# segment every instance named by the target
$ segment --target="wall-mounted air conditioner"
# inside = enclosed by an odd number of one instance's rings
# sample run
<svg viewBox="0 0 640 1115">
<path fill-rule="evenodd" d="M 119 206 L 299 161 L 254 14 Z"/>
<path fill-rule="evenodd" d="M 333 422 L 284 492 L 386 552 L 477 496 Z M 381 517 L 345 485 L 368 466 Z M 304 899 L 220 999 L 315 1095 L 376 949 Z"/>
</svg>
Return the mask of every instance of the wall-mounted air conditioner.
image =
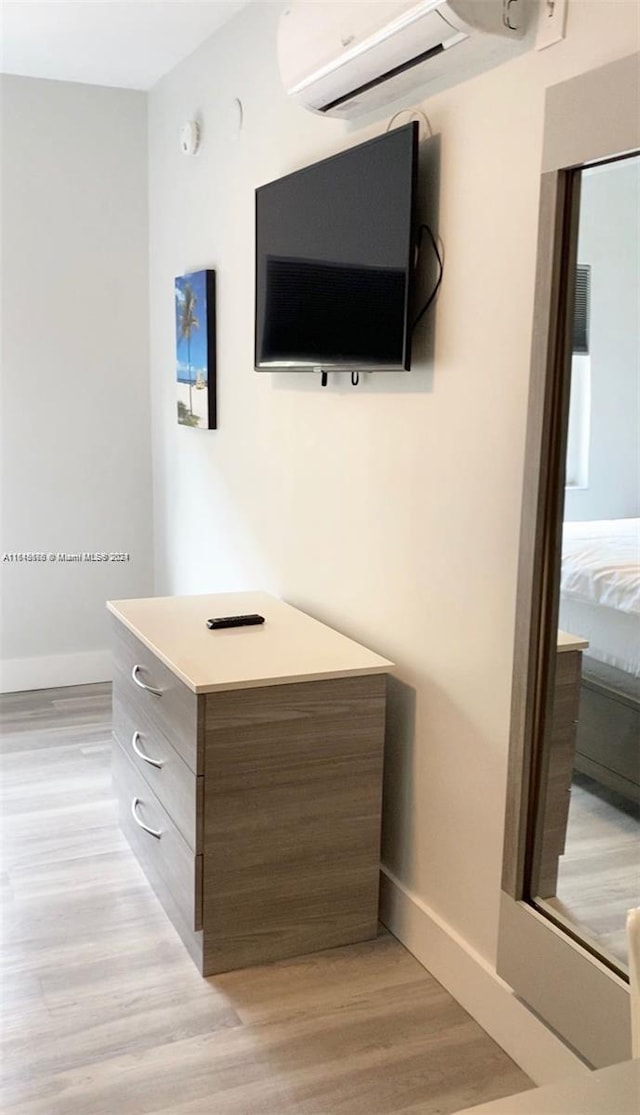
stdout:
<svg viewBox="0 0 640 1115">
<path fill-rule="evenodd" d="M 496 65 L 532 46 L 535 0 L 392 0 L 388 2 L 325 2 L 321 0 L 293 0 L 282 13 L 278 34 L 278 50 L 281 76 L 287 94 L 304 107 L 315 112 L 349 118 L 400 98 L 415 88 L 425 86 L 425 96 Z"/>
</svg>

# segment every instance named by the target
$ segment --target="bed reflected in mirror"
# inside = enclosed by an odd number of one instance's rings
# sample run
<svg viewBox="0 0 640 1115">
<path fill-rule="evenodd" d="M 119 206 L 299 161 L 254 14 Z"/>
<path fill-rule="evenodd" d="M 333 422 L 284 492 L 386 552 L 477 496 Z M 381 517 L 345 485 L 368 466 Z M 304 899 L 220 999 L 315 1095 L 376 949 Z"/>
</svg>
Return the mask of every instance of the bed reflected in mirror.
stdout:
<svg viewBox="0 0 640 1115">
<path fill-rule="evenodd" d="M 544 778 L 534 877 L 533 901 L 578 935 L 614 967 L 626 972 L 626 911 L 640 905 L 640 418 L 639 325 L 640 287 L 640 160 L 636 155 L 581 171 L 577 258 L 569 412 L 567 417 L 564 510 L 559 576 L 558 646 L 551 672 Z"/>
</svg>

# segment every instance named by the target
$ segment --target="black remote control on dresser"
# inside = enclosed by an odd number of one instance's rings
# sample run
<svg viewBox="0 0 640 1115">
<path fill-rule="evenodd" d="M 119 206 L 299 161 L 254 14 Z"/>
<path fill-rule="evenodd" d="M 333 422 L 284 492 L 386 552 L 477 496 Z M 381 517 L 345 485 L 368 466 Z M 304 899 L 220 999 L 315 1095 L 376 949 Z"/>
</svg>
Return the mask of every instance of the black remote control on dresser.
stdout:
<svg viewBox="0 0 640 1115">
<path fill-rule="evenodd" d="M 212 618 L 207 620 L 207 627 L 213 630 L 258 625 L 265 623 L 264 617 L 258 614 L 248 614 L 246 615 L 232 616 Z"/>
</svg>

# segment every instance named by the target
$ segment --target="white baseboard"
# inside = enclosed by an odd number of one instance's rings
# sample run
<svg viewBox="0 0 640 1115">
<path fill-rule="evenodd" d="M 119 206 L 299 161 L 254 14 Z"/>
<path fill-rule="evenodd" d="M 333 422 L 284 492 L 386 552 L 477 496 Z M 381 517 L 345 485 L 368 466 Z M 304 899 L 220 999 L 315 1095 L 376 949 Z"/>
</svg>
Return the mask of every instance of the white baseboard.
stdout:
<svg viewBox="0 0 640 1115">
<path fill-rule="evenodd" d="M 51 688 L 64 687 L 112 680 L 111 654 L 108 650 L 72 654 L 8 660 L 2 660 L 0 667 L 0 692 L 5 693 Z"/>
<path fill-rule="evenodd" d="M 590 1071 L 574 1052 L 516 997 L 512 989 L 473 948 L 389 871 L 383 867 L 381 877 L 381 921 L 416 958 L 504 1050 L 537 1085 L 546 1084 Z"/>
</svg>

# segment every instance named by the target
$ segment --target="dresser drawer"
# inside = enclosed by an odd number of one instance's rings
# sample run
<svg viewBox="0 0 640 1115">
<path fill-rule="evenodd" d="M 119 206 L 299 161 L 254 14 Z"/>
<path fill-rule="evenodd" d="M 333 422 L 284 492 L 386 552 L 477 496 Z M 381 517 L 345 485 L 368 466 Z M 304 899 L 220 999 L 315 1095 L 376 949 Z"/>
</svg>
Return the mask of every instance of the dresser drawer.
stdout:
<svg viewBox="0 0 640 1115">
<path fill-rule="evenodd" d="M 194 854 L 145 780 L 133 766 L 118 741 L 113 739 L 113 769 L 114 789 L 119 803 L 121 827 L 159 898 L 172 918 L 183 923 L 177 927 L 191 931 L 202 929 L 202 856 Z"/>
<path fill-rule="evenodd" d="M 164 734 L 181 757 L 194 773 L 202 773 L 202 750 L 203 726 L 200 721 L 198 699 L 159 659 L 118 621 L 114 619 L 114 683 L 122 694 L 127 693 L 131 709 L 140 711 L 154 727 Z"/>
<path fill-rule="evenodd" d="M 194 774 L 168 740 L 152 723 L 140 709 L 137 696 L 134 701 L 125 678 L 119 677 L 113 684 L 113 728 L 118 741 L 134 767 L 145 779 L 189 845 L 196 853 L 202 851 L 202 801 L 204 778 Z"/>
</svg>

